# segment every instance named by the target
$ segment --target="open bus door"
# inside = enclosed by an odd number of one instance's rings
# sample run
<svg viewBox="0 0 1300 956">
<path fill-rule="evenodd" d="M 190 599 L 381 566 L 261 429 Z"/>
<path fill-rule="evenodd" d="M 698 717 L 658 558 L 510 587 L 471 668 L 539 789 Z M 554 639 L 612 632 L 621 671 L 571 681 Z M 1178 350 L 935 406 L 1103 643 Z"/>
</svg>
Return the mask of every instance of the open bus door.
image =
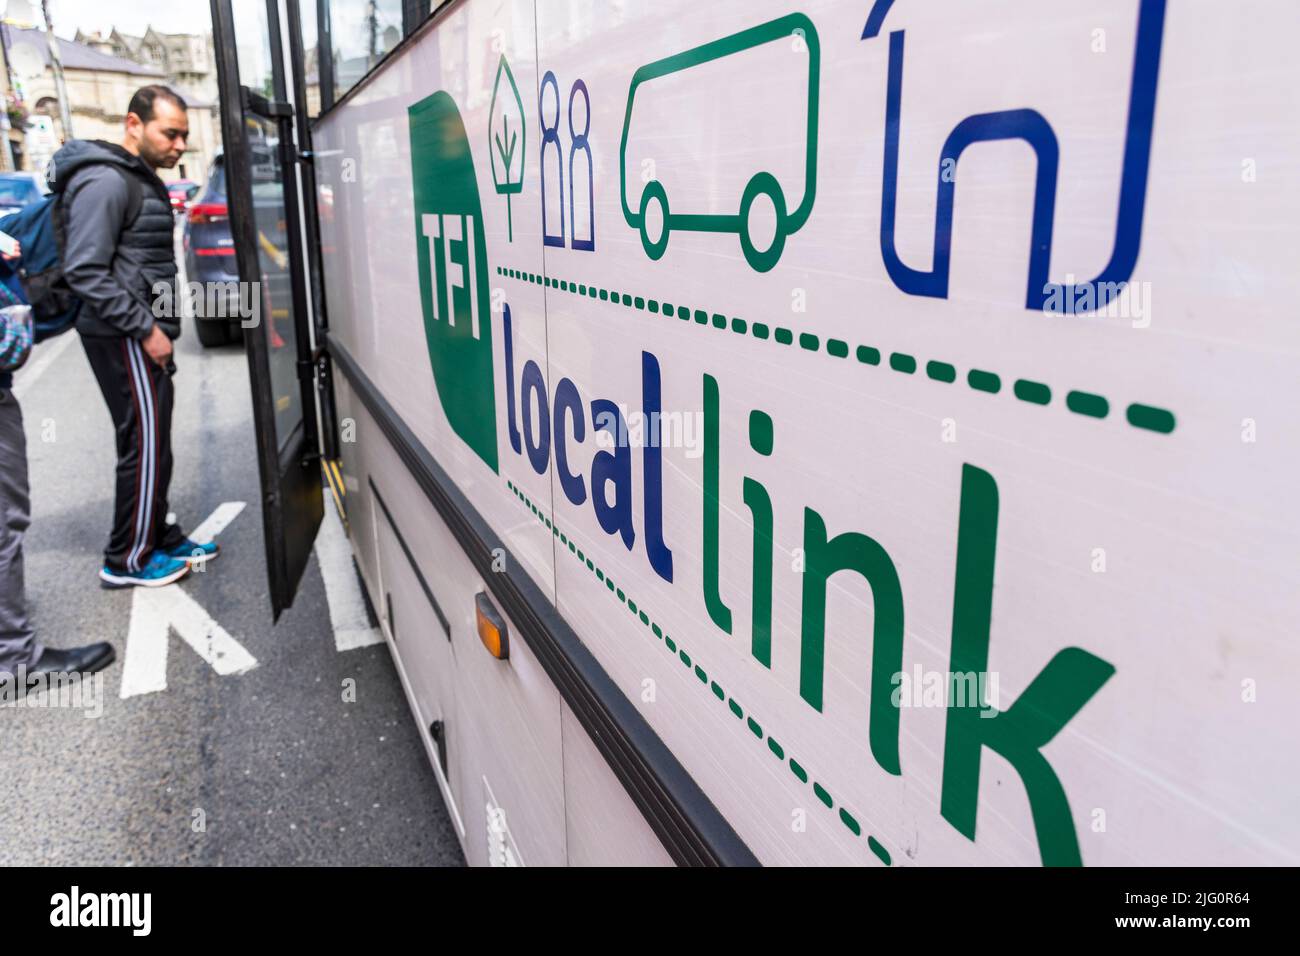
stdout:
<svg viewBox="0 0 1300 956">
<path fill-rule="evenodd" d="M 271 601 L 275 618 L 290 605 L 308 560 L 323 513 L 321 469 L 321 408 L 333 405 L 318 400 L 316 368 L 322 359 L 315 351 L 302 213 L 305 156 L 298 148 L 294 105 L 289 96 L 281 34 L 281 13 L 277 0 L 211 0 L 231 225 L 244 303 L 252 306 L 255 320 L 245 322 L 245 342 L 250 376 L 262 498 L 263 521 Z"/>
</svg>

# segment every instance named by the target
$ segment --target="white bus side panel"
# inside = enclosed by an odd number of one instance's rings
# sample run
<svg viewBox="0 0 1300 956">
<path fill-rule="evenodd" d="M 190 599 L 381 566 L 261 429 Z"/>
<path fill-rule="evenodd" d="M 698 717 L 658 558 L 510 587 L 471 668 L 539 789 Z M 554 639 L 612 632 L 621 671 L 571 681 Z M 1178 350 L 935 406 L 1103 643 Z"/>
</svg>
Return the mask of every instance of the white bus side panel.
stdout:
<svg viewBox="0 0 1300 956">
<path fill-rule="evenodd" d="M 1022 0 L 981 3 L 546 3 L 466 1 L 318 126 L 322 179 L 334 196 L 322 226 L 332 329 L 763 863 L 1256 864 L 1300 861 L 1289 695 L 1300 665 L 1290 631 L 1300 609 L 1300 514 L 1293 489 L 1300 439 L 1297 322 L 1300 196 L 1287 173 L 1300 157 L 1295 4 L 1103 0 L 1079 9 Z M 1118 268 L 1131 283 L 1115 307 L 1066 315 L 1030 301 L 1050 288 L 1078 290 L 1122 256 L 1121 171 L 1150 134 L 1136 261 Z M 445 361 L 467 341 L 444 323 L 469 263 L 445 244 L 470 216 L 483 222 L 476 263 L 487 263 L 490 376 Z M 1159 56 L 1153 124 L 1129 134 L 1135 69 Z M 492 683 L 482 649 L 458 650 L 457 707 Z M 754 249 L 744 251 L 737 216 L 747 188 L 776 181 L 784 200 L 755 199 Z M 656 463 L 632 421 L 654 404 L 671 430 Z M 608 859 L 609 846 L 571 831 L 587 815 L 565 807 L 573 862 Z M 461 763 L 488 748 L 530 746 L 521 727 L 496 740 L 462 737 Z M 464 190 L 431 128 L 472 159 L 472 187 Z M 397 458 L 366 449 L 377 482 L 401 485 Z M 949 242 L 934 242 L 945 184 L 953 187 Z M 434 248 L 449 258 L 437 289 L 420 279 Z M 972 678 L 971 700 L 954 700 L 952 671 Z M 1049 184 L 1053 228 L 1034 237 Z M 815 190 L 798 173 L 815 140 Z M 466 416 L 455 396 L 484 402 L 484 417 Z M 601 444 L 604 436 L 629 423 L 632 440 Z M 945 143 L 973 137 L 948 166 Z M 412 485 L 403 507 L 428 510 Z"/>
<path fill-rule="evenodd" d="M 1262 675 L 1297 673 L 1297 654 L 1284 636 L 1297 608 L 1296 420 L 1268 412 L 1295 404 L 1297 327 L 1285 314 L 1297 291 L 1297 192 L 1285 177 L 1242 180 L 1247 152 L 1283 168 L 1296 158 L 1297 136 L 1276 124 L 1299 111 L 1276 70 L 1247 67 L 1240 51 L 1268 49 L 1275 64 L 1298 14 L 1289 4 L 1257 3 L 1226 19 L 1208 2 L 1168 5 L 1144 223 L 1131 300 L 1111 316 L 1048 315 L 1025 307 L 1035 156 L 1023 140 L 976 143 L 959 161 L 948 297 L 904 294 L 881 262 L 881 203 L 890 31 L 905 31 L 896 254 L 917 270 L 933 260 L 936 178 L 943 140 L 968 115 L 1033 107 L 1053 127 L 1060 158 L 1049 279 L 1081 283 L 1100 273 L 1112 251 L 1140 7 L 1131 0 L 1091 4 L 1085 14 L 1045 3 L 929 4 L 899 0 L 877 38 L 862 40 L 867 4 L 805 3 L 821 52 L 816 205 L 769 272 L 755 271 L 734 232 L 673 230 L 661 259 L 651 259 L 620 205 L 619 150 L 634 69 L 791 12 L 771 3 L 538 5 L 539 73 L 552 72 L 566 105 L 578 80 L 576 130 L 560 117 L 567 191 L 571 145 L 589 98 L 596 248 L 547 247 L 547 278 L 598 287 L 599 299 L 547 288 L 549 389 L 567 375 L 583 395 L 643 411 L 647 352 L 657 361 L 663 413 L 702 413 L 707 376 L 717 382 L 720 421 L 718 602 L 730 615 L 730 634 L 708 609 L 705 456 L 687 442 L 663 449 L 663 539 L 673 553 L 672 582 L 652 569 L 641 448 L 632 455 L 631 548 L 555 487 L 555 521 L 619 588 L 612 596 L 583 561 L 556 559 L 558 606 L 764 862 L 875 862 L 868 836 L 897 863 L 1043 863 L 1079 858 L 1093 864 L 1295 861 L 1300 850 L 1293 772 L 1272 757 L 1290 746 L 1284 698 L 1258 695 Z M 984 698 L 1006 710 L 1062 651 L 1054 668 L 1068 691 L 1084 684 L 1082 661 L 1115 670 L 1050 740 L 1014 764 L 984 747 L 976 781 L 961 772 L 940 690 L 954 664 L 954 603 L 962 488 L 976 517 L 998 507 Z M 679 163 L 707 196 L 781 163 L 767 154 L 801 147 L 784 114 L 806 115 L 807 39 L 793 29 L 762 68 L 737 53 L 734 82 L 719 84 L 714 60 L 692 92 L 679 73 L 638 87 L 630 127 L 662 82 L 660 113 L 701 111 L 750 137 L 693 138 L 691 119 L 641 147 L 645 165 L 627 167 L 627 193 Z M 885 554 L 903 601 L 901 721 L 873 748 L 871 677 L 887 574 L 838 573 L 827 591 L 824 656 L 807 655 L 809 542 L 822 522 L 828 535 L 862 534 Z M 754 517 L 744 498 L 747 478 L 765 491 L 774 512 L 771 658 L 760 662 L 752 631 Z M 1171 435 L 1129 423 L 1130 403 L 1172 409 L 1178 423 Z M 1063 809 L 1036 832 L 1025 779 L 1046 762 L 1069 808 L 1041 773 L 1031 782 L 1038 803 Z M 769 455 L 751 445 L 750 410 L 770 414 L 775 435 Z M 600 448 L 589 439 L 566 448 L 571 472 L 587 476 Z M 660 314 L 603 300 L 604 291 L 660 300 Z M 1277 431 L 1266 447 L 1242 435 L 1259 414 Z M 1020 379 L 1050 386 L 1048 406 L 1017 396 Z M 994 370 L 1003 384 L 996 396 L 969 382 L 971 370 Z M 978 805 L 969 835 L 952 822 L 964 800 Z M 1074 392 L 1097 393 L 1110 405 L 1100 421 Z M 770 77 L 749 71 L 786 69 L 788 89 L 773 94 Z M 856 345 L 879 349 L 878 365 L 858 358 Z M 675 639 L 675 651 L 639 615 Z"/>
<path fill-rule="evenodd" d="M 565 812 L 568 830 L 568 863 L 574 866 L 670 866 L 672 860 L 583 728 L 571 709 L 565 703 L 562 707 L 564 755 Z"/>
<path fill-rule="evenodd" d="M 489 7 L 471 2 L 451 11 L 407 53 L 391 62 L 347 103 L 321 121 L 314 133 L 320 183 L 330 200 L 321 211 L 323 275 L 333 336 L 342 341 L 412 430 L 483 515 L 505 514 L 498 478 L 457 434 L 445 411 L 458 390 L 448 386 L 440 394 L 430 364 L 430 335 L 448 332 L 449 316 L 424 323 L 418 263 L 429 242 L 414 208 L 408 107 L 442 89 L 453 95 L 472 143 L 487 143 L 487 124 L 495 61 L 485 61 L 492 30 L 508 29 L 531 38 L 532 4 L 512 4 L 489 16 Z M 548 530 L 515 520 L 512 527 L 493 521 L 508 546 L 542 588 L 553 595 L 553 553 Z M 536 353 L 545 354 L 545 320 L 540 289 L 511 297 L 521 317 L 515 324 L 516 340 Z M 498 384 L 502 362 L 500 298 L 484 289 L 489 306 L 477 316 L 482 344 L 490 343 Z M 539 234 L 540 213 L 516 198 L 513 215 L 516 233 Z M 525 92 L 536 84 L 532 61 L 514 62 L 517 86 Z M 523 477 L 529 492 L 540 497 L 548 495 L 548 479 Z M 530 243 L 525 262 L 540 273 L 542 261 L 540 245 Z M 494 429 L 499 444 L 505 446 L 505 409 L 497 408 Z M 497 222 L 486 221 L 490 246 L 496 243 Z M 504 207 L 499 228 L 501 240 L 507 232 Z M 489 172 L 483 204 L 493 194 Z M 443 223 L 444 238 L 460 224 Z M 536 154 L 530 148 L 527 161 L 536 164 Z M 463 274 L 450 281 L 464 286 Z M 535 182 L 535 169 L 524 175 Z M 486 38 L 470 44 L 470 36 Z"/>
<path fill-rule="evenodd" d="M 337 391 L 339 413 L 356 421 L 356 443 L 343 445 L 345 478 L 356 491 L 348 494 L 351 538 L 362 554 L 369 536 L 378 542 L 378 564 L 366 567 L 366 581 L 407 681 L 412 706 L 427 741 L 431 720 L 442 719 L 448 743 L 448 779 L 464 828 L 462 839 L 467 860 L 476 866 L 488 863 L 492 825 L 487 806 L 502 811 L 495 824 L 507 828 L 522 864 L 564 865 L 566 828 L 559 696 L 526 644 L 517 638 L 511 643 L 508 662 L 491 658 L 476 633 L 474 597 L 486 587 L 439 516 L 434 511 L 364 407 L 345 386 Z M 449 643 L 375 494 L 376 489 L 451 627 Z M 391 594 L 394 622 L 387 620 Z"/>
</svg>

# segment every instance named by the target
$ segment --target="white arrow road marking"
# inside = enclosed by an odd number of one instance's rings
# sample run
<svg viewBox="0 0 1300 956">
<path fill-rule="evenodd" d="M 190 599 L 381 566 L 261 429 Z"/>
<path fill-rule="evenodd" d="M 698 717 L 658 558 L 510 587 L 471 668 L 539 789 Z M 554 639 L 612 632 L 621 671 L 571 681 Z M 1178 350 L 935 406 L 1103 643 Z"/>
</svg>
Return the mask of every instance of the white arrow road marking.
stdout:
<svg viewBox="0 0 1300 956">
<path fill-rule="evenodd" d="M 221 676 L 243 673 L 257 666 L 257 660 L 212 618 L 197 602 L 175 584 L 159 588 L 135 588 L 120 693 L 122 699 L 165 690 L 167 686 L 167 665 L 169 646 L 169 636 L 172 630 Z M 245 502 L 224 502 L 190 534 L 191 539 L 198 543 L 209 542 L 245 508 Z"/>
<path fill-rule="evenodd" d="M 325 588 L 330 618 L 335 640 L 336 650 L 340 652 L 384 642 L 382 633 L 370 624 L 361 590 L 352 561 L 352 550 L 331 496 L 327 496 L 325 512 L 315 545 L 315 550 Z"/>
<path fill-rule="evenodd" d="M 122 699 L 167 689 L 168 635 L 172 630 L 220 675 L 225 676 L 247 672 L 258 664 L 256 659 L 221 627 L 206 611 L 178 586 L 171 585 L 160 588 L 137 588 L 134 595 L 120 695 Z"/>
<path fill-rule="evenodd" d="M 224 502 L 215 511 L 189 534 L 190 539 L 196 543 L 203 544 L 210 542 L 245 508 L 245 502 Z"/>
</svg>

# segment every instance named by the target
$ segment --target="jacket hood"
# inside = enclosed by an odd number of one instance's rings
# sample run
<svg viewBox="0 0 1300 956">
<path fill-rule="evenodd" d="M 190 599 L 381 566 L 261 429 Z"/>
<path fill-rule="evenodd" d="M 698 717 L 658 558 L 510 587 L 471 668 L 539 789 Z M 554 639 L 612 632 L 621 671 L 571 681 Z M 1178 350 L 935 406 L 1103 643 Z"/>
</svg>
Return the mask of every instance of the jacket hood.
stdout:
<svg viewBox="0 0 1300 956">
<path fill-rule="evenodd" d="M 150 178 L 157 179 L 156 174 L 141 160 L 118 145 L 100 140 L 71 140 L 56 151 L 47 167 L 46 178 L 51 192 L 61 192 L 74 173 L 85 166 L 106 164 L 115 165 L 140 175 L 147 174 Z"/>
</svg>

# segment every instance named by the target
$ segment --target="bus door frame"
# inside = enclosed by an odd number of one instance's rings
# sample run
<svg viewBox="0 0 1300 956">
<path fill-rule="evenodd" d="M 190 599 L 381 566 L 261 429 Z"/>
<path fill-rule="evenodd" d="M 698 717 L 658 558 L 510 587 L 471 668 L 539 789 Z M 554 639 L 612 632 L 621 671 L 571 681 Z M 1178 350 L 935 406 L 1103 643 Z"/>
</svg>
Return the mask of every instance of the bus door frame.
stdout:
<svg viewBox="0 0 1300 956">
<path fill-rule="evenodd" d="M 316 369 L 322 357 L 315 347 L 311 304 L 320 305 L 319 296 L 309 298 L 308 249 L 318 240 L 314 231 L 305 234 L 300 195 L 312 196 L 302 174 L 308 157 L 298 150 L 298 111 L 288 97 L 278 1 L 265 0 L 274 100 L 241 85 L 232 0 L 211 0 L 211 6 L 231 227 L 240 279 L 245 290 L 258 289 L 263 280 L 252 190 L 253 178 L 247 120 L 271 121 L 277 132 L 293 319 L 293 338 L 302 417 L 281 450 L 276 424 L 276 399 L 271 378 L 270 315 L 265 315 L 256 327 L 245 329 L 245 349 L 248 361 L 258 461 L 269 588 L 274 619 L 291 605 L 310 556 L 323 513 L 321 438 Z M 296 102 L 302 103 L 300 84 L 295 83 Z M 289 0 L 296 18 L 296 0 Z M 332 414 L 332 391 L 327 405 Z"/>
</svg>

